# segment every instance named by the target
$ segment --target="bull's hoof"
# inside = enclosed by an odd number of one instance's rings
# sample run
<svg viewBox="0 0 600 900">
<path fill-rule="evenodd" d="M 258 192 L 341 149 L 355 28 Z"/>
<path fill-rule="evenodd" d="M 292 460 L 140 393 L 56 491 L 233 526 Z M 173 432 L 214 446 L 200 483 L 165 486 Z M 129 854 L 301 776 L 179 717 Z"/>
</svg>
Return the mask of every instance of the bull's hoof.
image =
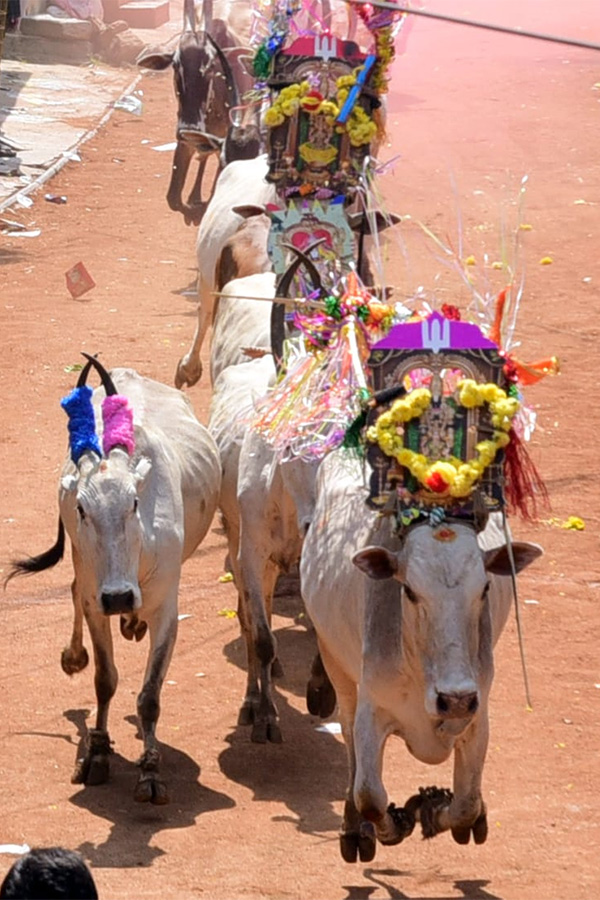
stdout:
<svg viewBox="0 0 600 900">
<path fill-rule="evenodd" d="M 340 833 L 340 853 L 345 862 L 350 863 L 356 863 L 358 856 L 359 836 L 356 832 Z"/>
<path fill-rule="evenodd" d="M 322 718 L 327 718 L 333 714 L 337 700 L 334 688 L 324 667 L 320 654 L 317 652 L 311 667 L 311 673 L 306 690 L 306 700 L 309 713 Z"/>
<path fill-rule="evenodd" d="M 134 801 L 142 803 L 151 803 L 155 805 L 167 805 L 170 801 L 167 788 L 165 783 L 157 778 L 156 773 L 145 773 L 140 776 L 134 792 Z"/>
<path fill-rule="evenodd" d="M 283 741 L 281 730 L 277 722 L 265 720 L 259 720 L 254 723 L 251 735 L 252 742 L 263 744 L 267 742 L 281 744 Z"/>
<path fill-rule="evenodd" d="M 471 834 L 471 828 L 468 826 L 461 826 L 459 827 L 451 828 L 451 833 L 453 838 L 455 842 L 462 845 L 466 845 L 469 843 Z"/>
<path fill-rule="evenodd" d="M 109 759 L 107 755 L 96 754 L 92 755 L 88 755 L 76 761 L 75 769 L 71 778 L 71 783 L 76 784 L 84 784 L 90 786 L 95 786 L 106 783 L 109 777 Z"/>
<path fill-rule="evenodd" d="M 240 709 L 238 716 L 238 725 L 247 727 L 253 724 L 256 718 L 255 705 L 252 701 L 247 699 L 245 700 Z"/>
<path fill-rule="evenodd" d="M 184 357 L 179 362 L 176 371 L 174 381 L 176 388 L 181 389 L 186 385 L 190 388 L 199 381 L 202 375 L 202 364 L 199 359 L 195 362 Z"/>
<path fill-rule="evenodd" d="M 325 719 L 332 715 L 335 709 L 337 700 L 335 690 L 327 677 L 325 680 L 311 677 L 307 685 L 306 694 L 307 707 L 310 714 Z"/>
<path fill-rule="evenodd" d="M 451 828 L 452 837 L 457 843 L 465 845 L 469 843 L 472 832 L 475 844 L 482 844 L 486 841 L 488 834 L 487 812 L 484 804 L 482 811 L 472 826 L 462 826 Z"/>
<path fill-rule="evenodd" d="M 475 822 L 472 829 L 475 844 L 479 845 L 485 843 L 488 835 L 487 812 L 484 805 L 482 812 Z"/>
<path fill-rule="evenodd" d="M 83 757 L 77 759 L 74 772 L 71 778 L 71 783 L 76 784 L 97 785 L 105 783 L 109 777 L 109 756 L 112 751 L 110 739 L 108 733 L 95 729 L 91 729 L 88 734 L 86 751 Z"/>
<path fill-rule="evenodd" d="M 272 678 L 282 678 L 284 675 L 284 670 L 282 665 L 279 659 L 275 657 L 271 665 L 271 674 Z"/>
<path fill-rule="evenodd" d="M 86 648 L 82 647 L 79 654 L 75 653 L 70 646 L 64 648 L 61 654 L 61 666 L 64 672 L 70 676 L 79 672 L 86 668 L 89 662 L 89 657 Z"/>
<path fill-rule="evenodd" d="M 140 620 L 135 614 L 132 616 L 121 615 L 120 620 L 120 628 L 122 636 L 126 639 L 131 641 L 135 638 L 136 642 L 142 641 L 147 631 L 147 622 Z"/>
<path fill-rule="evenodd" d="M 375 829 L 372 823 L 366 821 L 361 823 L 358 844 L 358 853 L 361 862 L 365 863 L 370 862 L 374 859 L 376 852 L 376 836 Z"/>
</svg>

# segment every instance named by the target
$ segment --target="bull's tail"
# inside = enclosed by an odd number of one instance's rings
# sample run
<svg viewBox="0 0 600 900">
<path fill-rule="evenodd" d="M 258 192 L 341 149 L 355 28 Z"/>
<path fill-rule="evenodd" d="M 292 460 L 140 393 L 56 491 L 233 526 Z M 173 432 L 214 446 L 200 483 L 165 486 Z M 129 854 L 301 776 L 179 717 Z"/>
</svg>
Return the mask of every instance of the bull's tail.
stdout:
<svg viewBox="0 0 600 900">
<path fill-rule="evenodd" d="M 53 546 L 48 550 L 36 556 L 27 558 L 20 560 L 12 560 L 9 572 L 4 583 L 5 587 L 14 576 L 28 575 L 43 571 L 54 566 L 63 558 L 65 545 L 65 529 L 62 521 L 59 517 L 59 524 L 57 540 Z"/>
</svg>

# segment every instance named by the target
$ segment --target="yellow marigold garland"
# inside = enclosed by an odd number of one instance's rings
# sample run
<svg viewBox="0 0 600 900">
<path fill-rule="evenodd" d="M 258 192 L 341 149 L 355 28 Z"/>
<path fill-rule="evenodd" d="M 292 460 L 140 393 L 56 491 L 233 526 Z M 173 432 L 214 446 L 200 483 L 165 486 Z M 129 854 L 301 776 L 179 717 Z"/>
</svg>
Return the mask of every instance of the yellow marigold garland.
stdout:
<svg viewBox="0 0 600 900">
<path fill-rule="evenodd" d="M 336 80 L 336 100 L 322 98 L 313 91 L 308 81 L 290 85 L 282 89 L 270 108 L 264 113 L 264 123 L 271 128 L 281 125 L 287 117 L 291 117 L 301 107 L 311 115 L 324 115 L 329 125 L 334 126 L 336 121 L 352 87 L 355 83 L 359 68 L 350 75 L 342 76 Z M 360 105 L 355 105 L 346 124 L 335 126 L 338 133 L 348 133 L 351 144 L 356 147 L 370 143 L 376 135 L 378 130 L 377 125 Z"/>
<path fill-rule="evenodd" d="M 431 404 L 431 392 L 425 388 L 419 388 L 393 403 L 390 409 L 380 415 L 375 424 L 367 430 L 367 439 L 378 444 L 385 454 L 395 458 L 401 466 L 405 466 L 421 484 L 433 492 L 459 498 L 468 497 L 474 485 L 494 459 L 498 450 L 508 444 L 512 420 L 520 408 L 518 399 L 508 396 L 504 390 L 494 383 L 480 384 L 471 379 L 463 379 L 458 386 L 460 404 L 468 408 L 478 407 L 488 403 L 490 411 L 492 424 L 495 430 L 492 439 L 481 441 L 476 445 L 477 457 L 466 462 L 454 457 L 441 460 L 432 460 L 404 446 L 402 435 L 398 433 L 397 426 L 421 415 Z"/>
</svg>

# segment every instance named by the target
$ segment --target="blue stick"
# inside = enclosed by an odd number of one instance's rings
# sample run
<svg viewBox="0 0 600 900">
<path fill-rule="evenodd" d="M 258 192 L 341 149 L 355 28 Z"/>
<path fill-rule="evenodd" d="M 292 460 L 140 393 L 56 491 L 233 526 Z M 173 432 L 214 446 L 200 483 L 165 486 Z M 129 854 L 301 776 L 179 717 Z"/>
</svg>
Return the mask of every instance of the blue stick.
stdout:
<svg viewBox="0 0 600 900">
<path fill-rule="evenodd" d="M 345 124 L 353 109 L 356 103 L 360 93 L 369 75 L 371 70 L 377 59 L 376 54 L 371 54 L 366 59 L 364 64 L 361 69 L 344 105 L 341 110 L 336 122 L 339 124 Z"/>
</svg>

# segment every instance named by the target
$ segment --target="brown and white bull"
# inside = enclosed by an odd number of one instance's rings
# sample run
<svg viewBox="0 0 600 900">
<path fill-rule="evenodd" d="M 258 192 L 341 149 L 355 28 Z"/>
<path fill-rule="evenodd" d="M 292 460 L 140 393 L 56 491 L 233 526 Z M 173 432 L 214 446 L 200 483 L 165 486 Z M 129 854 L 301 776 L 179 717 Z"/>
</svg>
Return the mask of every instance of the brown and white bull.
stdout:
<svg viewBox="0 0 600 900">
<path fill-rule="evenodd" d="M 450 521 L 433 528 L 429 523 L 411 525 L 400 538 L 395 534 L 389 518 L 378 518 L 365 506 L 366 489 L 361 465 L 344 451 L 337 451 L 325 460 L 319 472 L 317 501 L 313 522 L 304 543 L 300 568 L 304 602 L 316 628 L 322 660 L 336 691 L 349 765 L 349 780 L 340 839 L 342 856 L 348 862 L 372 860 L 377 843 L 397 844 L 409 835 L 419 820 L 425 838 L 449 829 L 458 843 L 482 843 L 487 837 L 486 807 L 482 797 L 481 782 L 488 741 L 488 700 L 494 672 L 493 650 L 509 614 L 512 593 L 510 555 L 496 514 L 492 515 L 485 530 L 478 536 L 471 525 Z M 454 791 L 424 788 L 401 808 L 389 803 L 382 777 L 384 747 L 389 735 L 401 736 L 412 755 L 426 764 L 441 764 L 454 753 Z M 516 572 L 521 570 L 542 553 L 537 544 L 511 543 Z"/>
<path fill-rule="evenodd" d="M 64 465 L 59 486 L 59 533 L 56 545 L 44 554 L 14 563 L 9 577 L 42 571 L 58 563 L 64 554 L 66 530 L 71 542 L 74 577 L 72 584 L 74 623 L 70 645 L 62 652 L 62 668 L 69 676 L 87 667 L 88 655 L 83 643 L 83 617 L 87 622 L 94 650 L 97 718 L 72 779 L 74 783 L 99 784 L 108 779 L 110 746 L 108 727 L 109 706 L 117 686 L 118 675 L 114 660 L 110 617 L 120 616 L 121 633 L 128 639 L 142 640 L 148 630 L 150 643 L 143 685 L 136 703 L 144 745 L 135 800 L 163 804 L 169 801 L 166 786 L 159 776 L 160 756 L 155 734 L 160 708 L 160 693 L 175 644 L 178 624 L 178 593 L 182 562 L 192 554 L 210 528 L 220 489 L 221 469 L 218 451 L 207 429 L 198 422 L 185 396 L 173 388 L 141 376 L 131 369 L 115 369 L 109 374 L 94 360 L 105 386 L 92 392 L 83 383 L 62 403 L 70 417 L 71 455 Z"/>
<path fill-rule="evenodd" d="M 211 155 L 221 155 L 223 165 L 235 159 L 254 158 L 261 148 L 257 124 L 251 113 L 241 113 L 241 94 L 252 86 L 252 79 L 241 61 L 249 51 L 240 46 L 240 39 L 225 19 L 213 17 L 213 0 L 204 0 L 202 8 L 202 29 L 198 29 L 194 0 L 184 0 L 184 28 L 175 51 L 145 50 L 137 59 L 138 66 L 155 70 L 173 67 L 175 90 L 178 103 L 177 140 L 167 198 L 170 209 L 183 213 L 186 224 L 199 224 L 206 205 L 202 201 L 202 183 L 207 161 Z M 188 198 L 184 201 L 183 194 L 189 167 L 194 157 L 198 158 L 198 171 Z M 241 120 L 231 121 L 231 113 L 235 108 Z"/>
<path fill-rule="evenodd" d="M 202 376 L 202 365 L 200 355 L 204 340 L 213 319 L 216 300 L 214 292 L 221 289 L 233 273 L 225 271 L 227 265 L 223 258 L 223 250 L 244 224 L 246 209 L 265 206 L 276 201 L 275 187 L 264 180 L 268 170 L 267 157 L 262 155 L 250 160 L 234 161 L 226 166 L 217 179 L 215 189 L 199 227 L 196 244 L 198 271 L 198 302 L 196 327 L 191 346 L 178 363 L 175 378 L 176 387 L 193 386 Z M 247 275 L 271 270 L 271 265 L 266 250 L 270 220 L 264 215 L 252 217 L 253 223 L 246 254 L 247 264 L 234 274 Z M 230 345 L 235 346 L 235 340 L 231 340 Z"/>
</svg>

